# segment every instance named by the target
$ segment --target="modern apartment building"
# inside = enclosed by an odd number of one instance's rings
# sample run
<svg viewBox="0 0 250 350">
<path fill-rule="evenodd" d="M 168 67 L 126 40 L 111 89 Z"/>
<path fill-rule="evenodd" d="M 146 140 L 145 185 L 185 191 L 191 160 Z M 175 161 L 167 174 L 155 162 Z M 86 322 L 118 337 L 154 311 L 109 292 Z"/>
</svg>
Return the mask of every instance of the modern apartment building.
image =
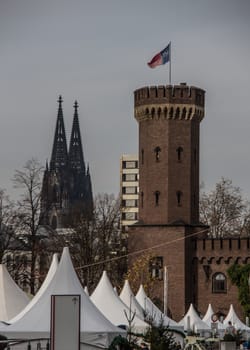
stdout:
<svg viewBox="0 0 250 350">
<path fill-rule="evenodd" d="M 139 195 L 138 182 L 139 178 L 138 159 L 138 155 L 122 155 L 120 162 L 120 185 L 121 207 L 121 225 L 122 233 L 126 234 L 128 226 L 134 224 L 138 219 L 138 201 Z"/>
</svg>

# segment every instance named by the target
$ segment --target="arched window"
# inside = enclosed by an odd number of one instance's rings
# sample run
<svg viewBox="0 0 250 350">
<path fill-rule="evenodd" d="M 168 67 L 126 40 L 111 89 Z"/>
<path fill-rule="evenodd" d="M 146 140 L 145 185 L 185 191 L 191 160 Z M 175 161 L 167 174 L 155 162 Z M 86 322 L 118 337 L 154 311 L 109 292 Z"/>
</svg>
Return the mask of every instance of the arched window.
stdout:
<svg viewBox="0 0 250 350">
<path fill-rule="evenodd" d="M 181 204 L 182 192 L 181 191 L 177 191 L 176 193 L 177 199 L 177 205 L 180 206 L 181 206 Z"/>
<path fill-rule="evenodd" d="M 181 162 L 182 161 L 182 157 L 183 149 L 182 147 L 179 147 L 176 149 L 178 162 Z"/>
<path fill-rule="evenodd" d="M 143 208 L 144 200 L 144 194 L 142 190 L 141 195 L 141 208 Z"/>
<path fill-rule="evenodd" d="M 144 149 L 141 149 L 141 164 L 144 164 Z"/>
<path fill-rule="evenodd" d="M 155 158 L 157 162 L 160 160 L 160 155 L 161 149 L 158 145 L 154 150 L 155 154 Z"/>
<path fill-rule="evenodd" d="M 160 193 L 159 191 L 155 191 L 154 195 L 155 193 L 155 205 L 158 206 L 159 205 L 159 201 Z"/>
<path fill-rule="evenodd" d="M 212 278 L 212 292 L 215 293 L 226 293 L 227 291 L 227 281 L 226 276 L 222 273 L 215 273 Z"/>
</svg>

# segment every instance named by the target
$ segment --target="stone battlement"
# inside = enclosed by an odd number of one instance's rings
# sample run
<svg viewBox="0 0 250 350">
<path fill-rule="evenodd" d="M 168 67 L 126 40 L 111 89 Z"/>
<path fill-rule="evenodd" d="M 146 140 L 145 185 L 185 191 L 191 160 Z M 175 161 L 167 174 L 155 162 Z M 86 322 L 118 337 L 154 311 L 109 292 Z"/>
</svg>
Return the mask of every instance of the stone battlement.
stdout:
<svg viewBox="0 0 250 350">
<path fill-rule="evenodd" d="M 250 237 L 244 238 L 238 238 L 210 239 L 198 239 L 193 242 L 195 246 L 196 256 L 200 262 L 206 262 L 210 264 L 215 262 L 215 263 L 219 264 L 223 262 L 227 264 L 238 263 L 248 263 L 250 260 Z"/>
<path fill-rule="evenodd" d="M 205 91 L 199 88 L 193 86 L 189 87 L 184 83 L 179 84 L 181 85 L 153 86 L 140 88 L 134 92 L 135 118 L 139 121 L 146 119 L 157 119 L 161 118 L 168 119 L 192 120 L 194 116 L 200 121 L 204 118 Z"/>
<path fill-rule="evenodd" d="M 202 107 L 204 107 L 205 99 L 205 91 L 199 88 L 192 86 L 188 86 L 184 83 L 179 84 L 181 85 L 153 86 L 145 87 L 138 89 L 134 91 L 134 97 L 135 107 L 147 104 L 163 103 L 192 104 Z"/>
</svg>

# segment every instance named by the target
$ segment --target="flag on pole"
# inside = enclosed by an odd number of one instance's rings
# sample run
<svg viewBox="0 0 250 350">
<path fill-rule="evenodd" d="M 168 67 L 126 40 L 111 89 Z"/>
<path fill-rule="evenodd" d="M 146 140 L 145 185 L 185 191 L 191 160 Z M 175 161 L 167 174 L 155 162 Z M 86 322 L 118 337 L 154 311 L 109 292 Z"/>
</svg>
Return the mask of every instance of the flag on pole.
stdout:
<svg viewBox="0 0 250 350">
<path fill-rule="evenodd" d="M 154 68 L 160 65 L 163 65 L 170 61 L 171 55 L 171 51 L 170 53 L 171 47 L 171 43 L 169 43 L 168 46 L 161 51 L 152 58 L 150 62 L 148 62 L 148 66 L 151 68 Z"/>
</svg>

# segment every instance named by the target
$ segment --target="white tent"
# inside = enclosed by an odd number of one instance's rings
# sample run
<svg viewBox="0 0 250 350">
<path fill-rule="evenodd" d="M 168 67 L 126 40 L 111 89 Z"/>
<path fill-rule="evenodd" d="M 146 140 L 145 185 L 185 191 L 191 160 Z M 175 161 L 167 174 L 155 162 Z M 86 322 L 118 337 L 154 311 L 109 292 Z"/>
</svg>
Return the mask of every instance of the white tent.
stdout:
<svg viewBox="0 0 250 350">
<path fill-rule="evenodd" d="M 185 331 L 192 331 L 200 333 L 205 333 L 211 330 L 211 327 L 209 326 L 204 322 L 201 319 L 197 313 L 192 304 L 191 303 L 188 311 L 185 315 L 182 320 L 180 320 L 178 324 L 182 326 L 183 326 Z"/>
<path fill-rule="evenodd" d="M 4 265 L 0 263 L 0 284 L 1 288 L 0 289 L 0 320 L 6 322 L 15 316 L 29 303 L 30 299 L 26 294 L 15 282 L 12 278 Z"/>
<path fill-rule="evenodd" d="M 143 285 L 140 285 L 140 287 L 136 295 L 136 299 L 140 305 L 144 310 L 147 318 L 148 317 L 156 324 L 154 325 L 159 325 L 161 321 L 165 326 L 169 326 L 172 328 L 180 328 L 184 329 L 181 327 L 173 320 L 161 312 L 159 308 L 152 302 L 150 298 L 146 295 Z"/>
<path fill-rule="evenodd" d="M 144 319 L 144 310 L 136 299 L 132 291 L 128 280 L 125 280 L 125 282 L 121 292 L 120 295 L 121 300 L 131 309 L 133 313 L 134 313 L 142 319 Z"/>
<path fill-rule="evenodd" d="M 240 320 L 237 315 L 234 309 L 232 304 L 231 303 L 229 311 L 226 317 L 223 322 L 224 326 L 226 327 L 228 326 L 228 322 L 231 321 L 232 325 L 237 329 L 241 329 L 239 330 L 250 332 L 250 327 L 249 327 Z"/>
<path fill-rule="evenodd" d="M 128 327 L 129 325 L 128 318 L 129 320 L 133 312 L 127 306 L 119 297 L 114 290 L 112 285 L 107 275 L 106 271 L 104 271 L 100 280 L 97 286 L 91 296 L 91 299 L 98 308 L 113 324 L 118 325 L 124 325 Z M 144 330 L 148 328 L 148 324 L 141 319 L 135 315 L 132 324 L 133 329 L 140 330 Z"/>
<path fill-rule="evenodd" d="M 202 321 L 206 323 L 210 328 L 211 326 L 211 324 L 215 324 L 217 326 L 218 330 L 224 330 L 225 328 L 225 326 L 218 320 L 215 321 L 215 323 L 212 319 L 212 316 L 215 314 L 213 309 L 211 305 L 212 304 L 209 304 L 207 309 L 206 313 L 202 319 Z"/>
<path fill-rule="evenodd" d="M 53 278 L 36 303 L 22 317 L 14 323 L 5 327 L 5 329 L 0 328 L 1 333 L 12 339 L 19 338 L 25 338 L 32 339 L 40 337 L 44 337 L 48 338 L 50 335 L 50 321 L 51 295 L 81 295 L 81 337 L 82 348 L 88 348 L 88 343 L 93 347 L 107 347 L 115 335 L 122 334 L 124 331 L 116 327 L 104 317 L 91 301 L 84 291 L 74 269 L 69 253 L 68 248 L 64 248 L 60 262 Z"/>
<path fill-rule="evenodd" d="M 46 290 L 49 284 L 53 278 L 58 266 L 58 255 L 56 252 L 53 256 L 51 264 L 49 270 L 43 283 L 38 291 L 32 299 L 24 309 L 13 318 L 7 322 L 11 324 L 14 323 L 21 318 L 22 318 L 25 313 L 33 307 Z"/>
</svg>

